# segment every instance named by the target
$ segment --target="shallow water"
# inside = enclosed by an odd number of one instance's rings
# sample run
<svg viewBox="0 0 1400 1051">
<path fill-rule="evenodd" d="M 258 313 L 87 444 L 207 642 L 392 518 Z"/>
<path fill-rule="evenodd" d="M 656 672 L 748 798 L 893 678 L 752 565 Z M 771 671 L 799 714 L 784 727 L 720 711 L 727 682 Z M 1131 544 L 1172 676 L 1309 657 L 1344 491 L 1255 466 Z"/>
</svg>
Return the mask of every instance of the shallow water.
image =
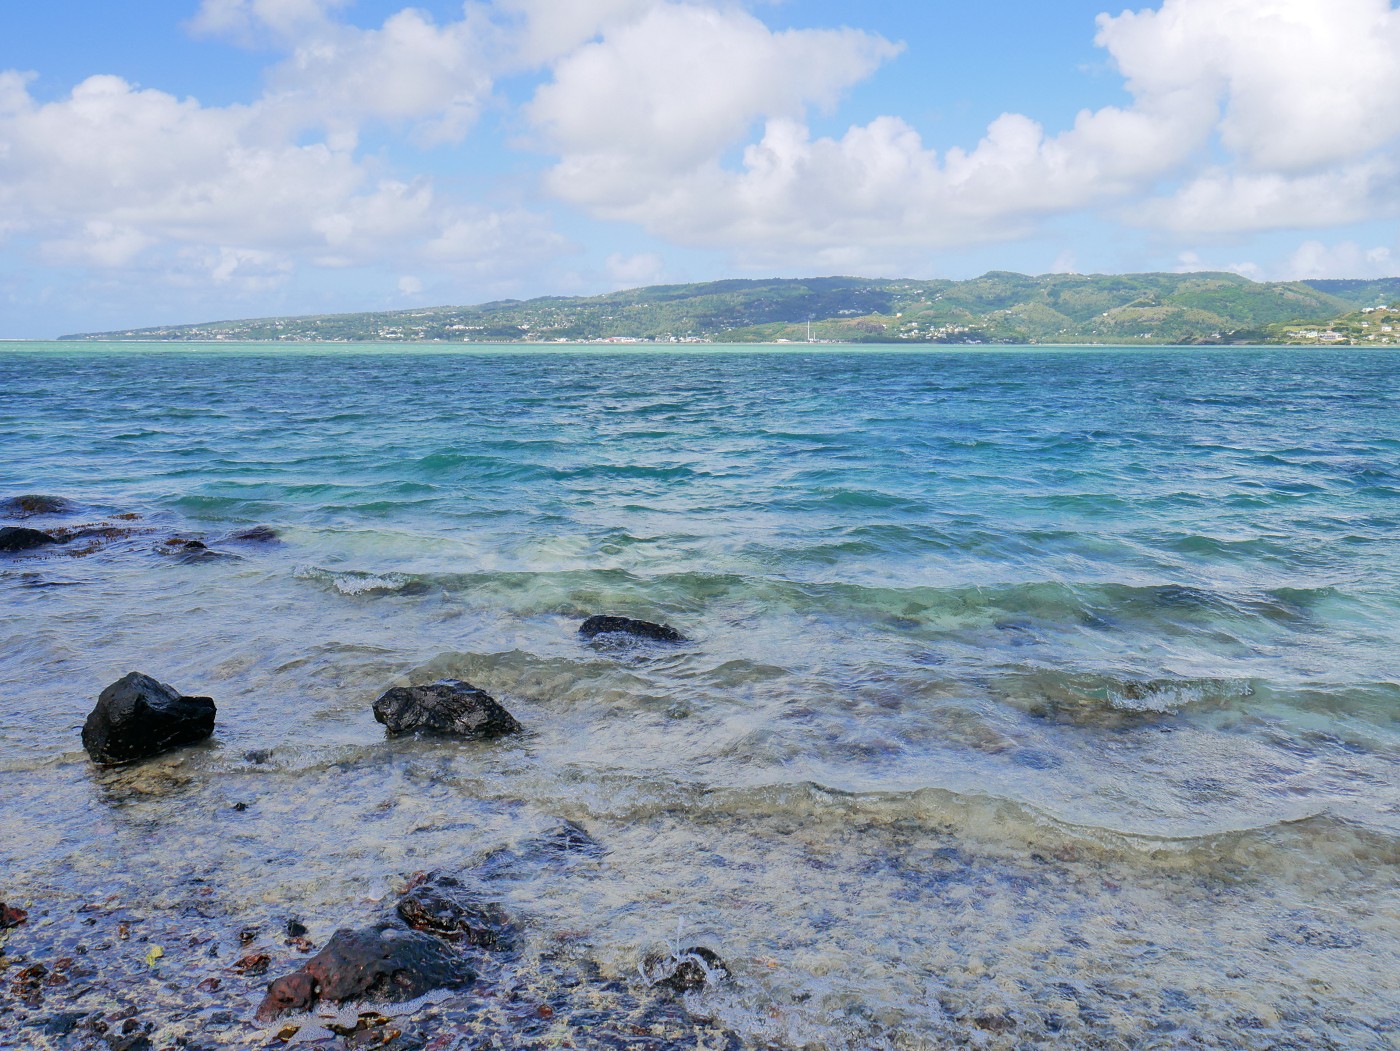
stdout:
<svg viewBox="0 0 1400 1051">
<path fill-rule="evenodd" d="M 735 979 L 685 1005 L 755 1047 L 1393 1047 L 1400 1011 L 1390 976 L 1400 971 L 1400 358 L 1366 351 L 599 352 L 81 348 L 45 345 L 0 352 L 0 494 L 55 492 L 84 505 L 77 517 L 24 523 L 119 522 L 131 536 L 1 562 L 0 900 L 34 903 L 5 951 L 35 961 L 82 936 L 80 907 L 108 901 L 167 953 L 157 967 L 114 966 L 81 1003 L 139 1002 L 166 1039 L 250 1047 L 268 1034 L 248 1020 L 262 981 L 229 982 L 202 999 L 193 986 L 227 969 L 236 930 L 295 914 L 320 944 L 336 927 L 357 925 L 413 871 L 463 870 L 568 818 L 586 826 L 607 852 L 572 865 L 521 865 L 492 883 L 528 924 L 533 964 L 562 952 L 630 983 L 646 950 L 680 939 L 719 950 Z M 81 752 L 77 730 L 101 687 L 134 668 L 219 703 L 214 742 L 132 768 L 98 772 Z M 500 699 L 531 731 L 511 742 L 386 741 L 369 705 L 390 684 L 465 678 Z M 576 625 L 595 611 L 666 620 L 695 639 L 680 648 L 583 643 Z M 158 550 L 175 533 L 239 558 L 185 562 Z M 261 522 L 280 531 L 276 546 L 232 542 L 228 533 Z M 2 1012 L 0 1042 L 44 1011 Z M 173 944 L 192 923 L 222 951 Z M 278 942 L 275 968 L 297 956 Z"/>
</svg>

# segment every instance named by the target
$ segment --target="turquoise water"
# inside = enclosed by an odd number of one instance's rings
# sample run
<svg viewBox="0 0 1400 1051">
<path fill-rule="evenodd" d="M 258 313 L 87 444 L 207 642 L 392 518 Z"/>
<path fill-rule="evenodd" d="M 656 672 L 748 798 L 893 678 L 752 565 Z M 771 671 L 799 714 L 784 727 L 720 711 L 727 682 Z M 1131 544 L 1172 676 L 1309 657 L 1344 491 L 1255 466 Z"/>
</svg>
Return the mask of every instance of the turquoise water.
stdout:
<svg viewBox="0 0 1400 1051">
<path fill-rule="evenodd" d="M 1391 1047 L 1400 1007 L 1376 974 L 1400 970 L 1400 358 L 1358 350 L 668 351 L 16 347 L 0 352 L 0 494 L 57 493 L 83 505 L 78 519 L 134 530 L 94 549 L 1 561 L 0 818 L 19 833 L 0 842 L 0 894 L 76 904 L 110 894 L 160 910 L 150 878 L 216 880 L 231 923 L 288 902 L 323 936 L 407 872 L 459 867 L 562 816 L 584 823 L 610 851 L 597 865 L 520 880 L 509 892 L 543 944 L 564 941 L 619 976 L 681 926 L 732 962 L 736 982 L 690 1005 L 760 1047 Z M 103 685 L 134 668 L 219 702 L 215 742 L 129 771 L 94 772 L 76 730 Z M 388 685 L 449 675 L 488 689 L 534 732 L 506 746 L 385 741 L 369 706 Z M 590 647 L 574 629 L 596 611 L 668 621 L 695 641 L 676 649 Z M 171 1008 L 172 1029 L 239 1046 L 252 1030 Z M 158 550 L 175 533 L 239 558 L 186 563 Z M 237 545 L 226 535 L 254 523 L 278 529 L 280 545 Z M 202 963 L 171 958 L 194 983 Z"/>
</svg>

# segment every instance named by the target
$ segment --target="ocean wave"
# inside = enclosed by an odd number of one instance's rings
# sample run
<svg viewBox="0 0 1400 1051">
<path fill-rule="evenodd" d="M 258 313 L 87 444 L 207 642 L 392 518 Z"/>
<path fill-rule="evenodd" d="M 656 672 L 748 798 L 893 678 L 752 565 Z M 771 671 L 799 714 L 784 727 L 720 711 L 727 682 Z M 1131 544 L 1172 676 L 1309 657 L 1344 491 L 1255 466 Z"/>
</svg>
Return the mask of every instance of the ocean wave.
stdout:
<svg viewBox="0 0 1400 1051">
<path fill-rule="evenodd" d="M 1035 717 L 1078 724 L 1113 723 L 1175 715 L 1189 708 L 1222 707 L 1253 695 L 1256 686 L 1250 679 L 1176 678 L 1139 679 L 1126 676 L 1045 669 L 1006 672 L 992 677 L 989 685 L 995 696 Z"/>
</svg>

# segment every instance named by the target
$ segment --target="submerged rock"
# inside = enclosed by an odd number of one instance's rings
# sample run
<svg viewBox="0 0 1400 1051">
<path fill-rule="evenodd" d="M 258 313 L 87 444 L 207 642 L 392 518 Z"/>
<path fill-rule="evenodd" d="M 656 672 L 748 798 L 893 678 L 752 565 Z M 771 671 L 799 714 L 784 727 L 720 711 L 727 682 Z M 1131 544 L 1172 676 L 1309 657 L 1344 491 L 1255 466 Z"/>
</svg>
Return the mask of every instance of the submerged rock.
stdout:
<svg viewBox="0 0 1400 1051">
<path fill-rule="evenodd" d="M 392 688 L 375 701 L 373 709 L 376 720 L 385 725 L 389 733 L 395 735 L 417 732 L 486 739 L 519 732 L 523 727 L 508 711 L 482 690 L 460 680 L 443 680 L 428 685 Z"/>
<path fill-rule="evenodd" d="M 159 548 L 160 553 L 173 556 L 183 563 L 195 563 L 224 560 L 241 560 L 241 556 L 211 549 L 204 541 L 176 536 L 163 541 Z"/>
<path fill-rule="evenodd" d="M 461 957 L 436 938 L 388 922 L 359 930 L 343 929 L 336 931 L 325 948 L 296 971 L 272 982 L 256 1016 L 260 1022 L 268 1022 L 287 1012 L 308 1010 L 324 999 L 337 1003 L 355 1000 L 397 1002 L 415 999 L 437 989 L 462 988 L 477 978 Z"/>
<path fill-rule="evenodd" d="M 484 881 L 530 879 L 542 869 L 563 869 L 582 861 L 596 861 L 607 853 L 606 848 L 581 826 L 571 821 L 565 820 L 548 831 L 529 838 L 514 846 L 500 848 L 489 853 L 475 868 L 476 875 Z"/>
<path fill-rule="evenodd" d="M 499 904 L 481 900 L 453 877 L 433 874 L 423 883 L 409 890 L 398 903 L 396 910 L 399 917 L 413 929 L 483 949 L 502 950 L 511 948 L 515 939 L 515 932 L 508 915 Z"/>
<path fill-rule="evenodd" d="M 57 537 L 45 532 L 25 527 L 0 527 L 0 552 L 21 552 L 61 543 Z"/>
<path fill-rule="evenodd" d="M 263 525 L 253 527 L 236 531 L 229 535 L 228 539 L 232 541 L 250 543 L 280 543 L 280 536 L 273 528 Z"/>
<path fill-rule="evenodd" d="M 216 705 L 210 697 L 184 697 L 171 687 L 141 673 L 132 672 L 103 690 L 94 709 L 87 718 L 82 731 L 83 745 L 93 760 L 104 765 L 115 765 L 154 756 L 182 745 L 194 743 L 209 737 L 215 727 Z"/>
<path fill-rule="evenodd" d="M 604 615 L 594 615 L 585 620 L 578 630 L 580 635 L 590 639 L 607 634 L 623 634 L 653 641 L 679 643 L 689 641 L 684 635 L 670 626 L 625 617 Z"/>
<path fill-rule="evenodd" d="M 36 494 L 27 494 L 0 500 L 0 515 L 11 518 L 25 518 L 38 515 L 60 515 L 72 513 L 75 509 L 71 502 L 61 497 Z"/>
<path fill-rule="evenodd" d="M 683 949 L 678 953 L 671 951 L 650 954 L 643 962 L 642 972 L 650 985 L 667 987 L 679 992 L 683 992 L 702 988 L 709 984 L 716 984 L 727 979 L 731 974 L 718 954 L 708 948 L 696 946 Z"/>
</svg>

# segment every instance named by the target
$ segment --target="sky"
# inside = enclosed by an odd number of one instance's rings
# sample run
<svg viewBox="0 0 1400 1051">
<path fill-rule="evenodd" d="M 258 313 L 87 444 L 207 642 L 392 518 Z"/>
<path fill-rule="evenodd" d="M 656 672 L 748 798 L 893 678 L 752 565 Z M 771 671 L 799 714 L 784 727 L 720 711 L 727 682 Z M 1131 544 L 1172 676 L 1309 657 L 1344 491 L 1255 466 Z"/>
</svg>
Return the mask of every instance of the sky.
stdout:
<svg viewBox="0 0 1400 1051">
<path fill-rule="evenodd" d="M 47 0 L 0 11 L 0 337 L 14 338 L 259 316 L 392 309 L 560 294 L 583 295 L 648 284 L 767 276 L 970 277 L 994 269 L 1030 273 L 1230 270 L 1258 280 L 1400 275 L 1400 11 L 1387 0 L 1164 0 L 1123 9 L 1100 0 L 886 0 L 879 4 L 802 0 L 341 0 Z"/>
</svg>

